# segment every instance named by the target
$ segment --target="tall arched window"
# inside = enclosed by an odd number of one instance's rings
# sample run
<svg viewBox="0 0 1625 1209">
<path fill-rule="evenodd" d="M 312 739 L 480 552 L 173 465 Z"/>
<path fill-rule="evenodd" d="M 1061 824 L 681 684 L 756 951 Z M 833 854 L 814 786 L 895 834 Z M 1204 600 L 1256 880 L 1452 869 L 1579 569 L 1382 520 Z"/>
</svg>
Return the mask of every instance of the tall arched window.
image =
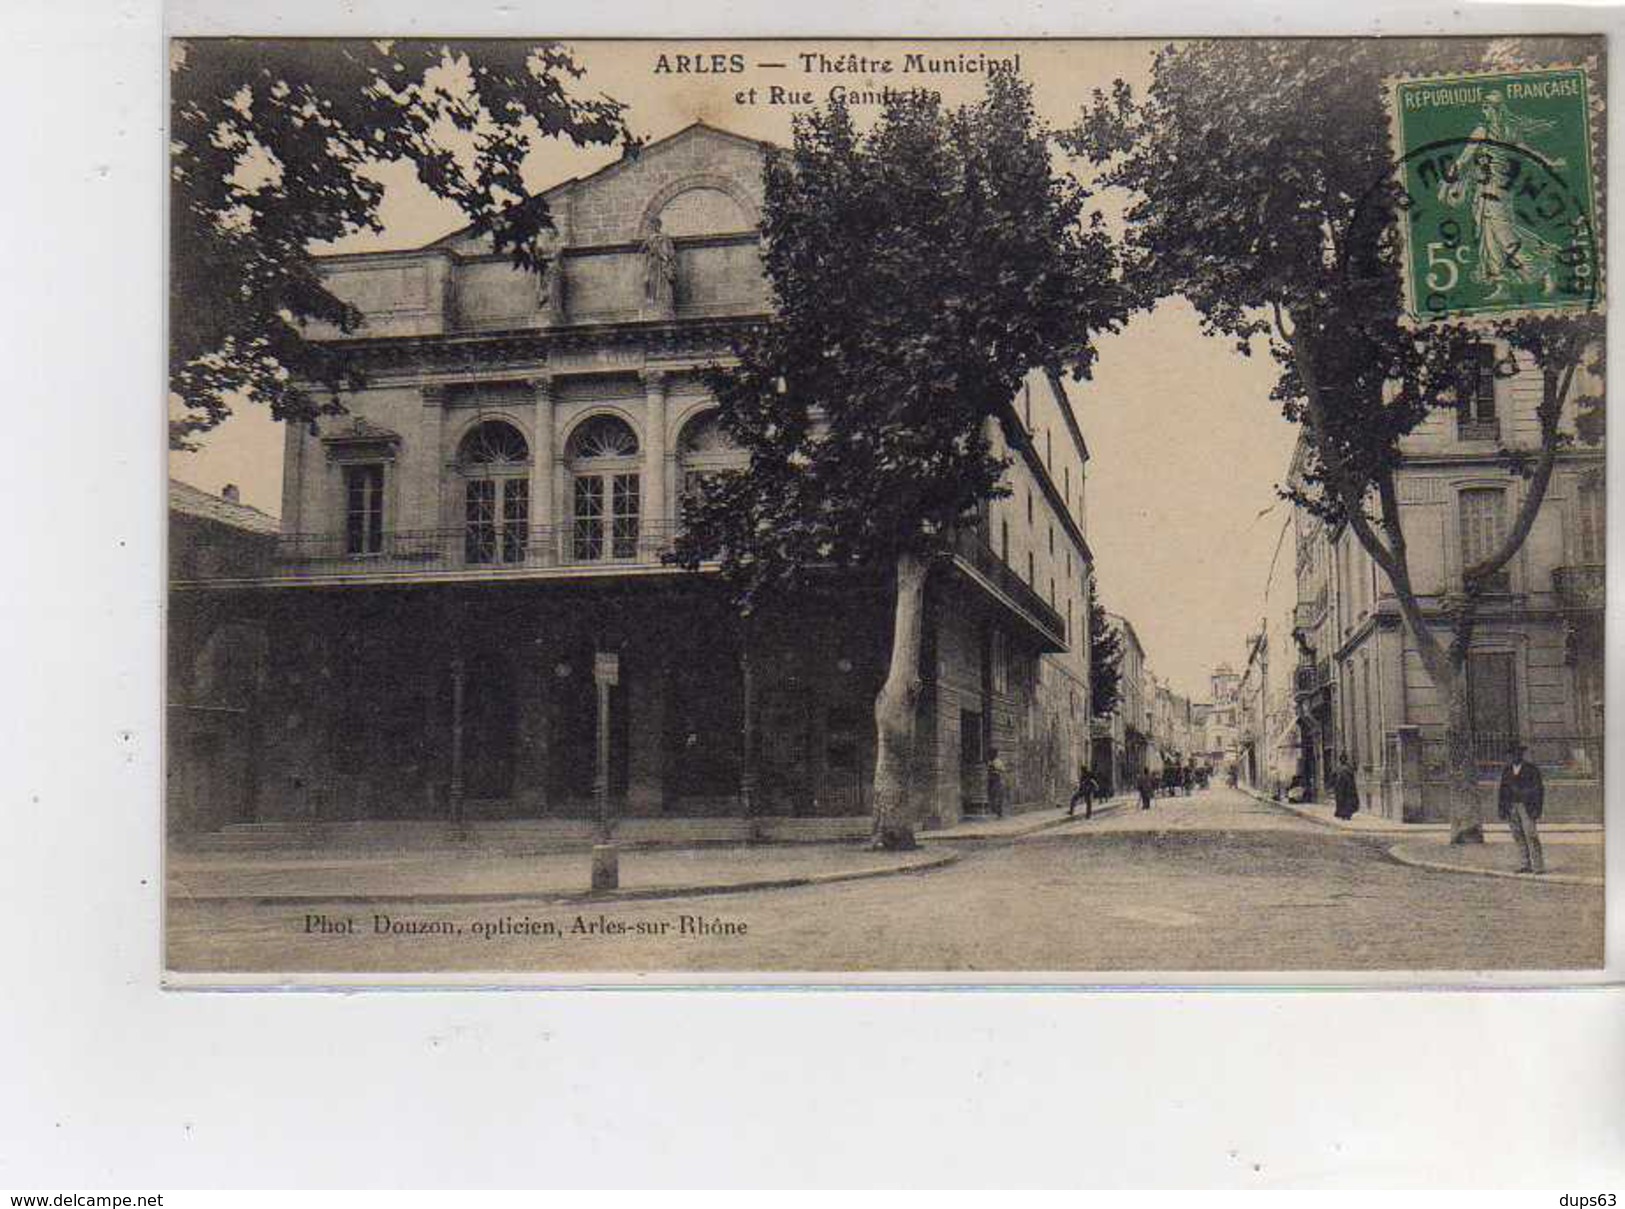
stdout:
<svg viewBox="0 0 1625 1209">
<path fill-rule="evenodd" d="M 512 425 L 497 419 L 480 423 L 464 437 L 458 452 L 458 466 L 465 479 L 464 556 L 467 563 L 475 564 L 524 562 L 527 553 L 529 516 L 529 450 L 524 438 Z"/>
<path fill-rule="evenodd" d="M 603 415 L 586 420 L 572 435 L 567 451 L 572 479 L 572 557 L 576 562 L 635 558 L 638 552 L 641 500 L 637 437 L 629 425 L 615 416 Z"/>
<path fill-rule="evenodd" d="M 696 494 L 705 479 L 722 471 L 744 468 L 748 460 L 745 452 L 736 445 L 722 428 L 715 409 L 691 418 L 683 428 L 678 445 L 681 475 L 680 490 L 683 496 Z"/>
</svg>

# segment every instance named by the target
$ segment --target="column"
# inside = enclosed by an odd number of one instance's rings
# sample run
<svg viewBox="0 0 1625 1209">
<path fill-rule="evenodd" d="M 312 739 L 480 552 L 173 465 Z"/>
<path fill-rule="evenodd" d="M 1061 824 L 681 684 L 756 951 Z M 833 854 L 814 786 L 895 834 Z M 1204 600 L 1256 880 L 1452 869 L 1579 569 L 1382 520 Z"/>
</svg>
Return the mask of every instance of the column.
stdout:
<svg viewBox="0 0 1625 1209">
<path fill-rule="evenodd" d="M 531 557 L 549 564 L 555 560 L 558 543 L 553 529 L 558 523 L 555 510 L 555 406 L 552 376 L 544 375 L 531 378 L 529 384 L 534 395 L 533 438 L 531 451 L 530 497 Z"/>
<path fill-rule="evenodd" d="M 450 781 L 449 790 L 451 822 L 460 828 L 464 821 L 464 713 L 466 664 L 460 653 L 451 659 L 452 724 L 450 758 Z"/>
<path fill-rule="evenodd" d="M 741 762 L 739 793 L 742 815 L 751 820 L 753 834 L 757 815 L 757 757 L 755 741 L 756 721 L 756 687 L 752 656 L 753 638 L 751 626 L 747 621 L 741 626 L 739 663 L 741 682 Z"/>
<path fill-rule="evenodd" d="M 668 509 L 666 479 L 667 373 L 657 370 L 645 370 L 642 375 L 646 398 L 645 416 L 642 521 L 645 543 L 657 548 L 664 545 L 667 534 Z"/>
<path fill-rule="evenodd" d="M 434 530 L 442 529 L 442 451 L 446 388 L 439 384 L 425 384 L 420 389 L 422 407 L 416 449 L 408 449 L 406 457 L 396 464 L 408 480 L 401 504 L 402 512 L 400 528 Z"/>
</svg>

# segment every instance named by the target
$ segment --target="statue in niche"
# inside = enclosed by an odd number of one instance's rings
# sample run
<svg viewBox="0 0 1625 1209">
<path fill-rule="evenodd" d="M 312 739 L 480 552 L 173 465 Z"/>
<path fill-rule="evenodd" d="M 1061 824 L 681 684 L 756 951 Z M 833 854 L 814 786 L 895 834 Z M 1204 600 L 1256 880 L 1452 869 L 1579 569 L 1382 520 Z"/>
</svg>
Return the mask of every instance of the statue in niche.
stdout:
<svg viewBox="0 0 1625 1209">
<path fill-rule="evenodd" d="M 659 216 L 650 219 L 649 231 L 642 243 L 645 260 L 645 309 L 658 314 L 670 315 L 675 307 L 677 272 L 677 261 L 675 245 L 670 237 L 664 233 Z"/>
<path fill-rule="evenodd" d="M 563 257 L 556 251 L 546 264 L 541 285 L 541 299 L 547 315 L 552 322 L 559 323 L 565 320 L 567 313 L 567 301 Z"/>
</svg>

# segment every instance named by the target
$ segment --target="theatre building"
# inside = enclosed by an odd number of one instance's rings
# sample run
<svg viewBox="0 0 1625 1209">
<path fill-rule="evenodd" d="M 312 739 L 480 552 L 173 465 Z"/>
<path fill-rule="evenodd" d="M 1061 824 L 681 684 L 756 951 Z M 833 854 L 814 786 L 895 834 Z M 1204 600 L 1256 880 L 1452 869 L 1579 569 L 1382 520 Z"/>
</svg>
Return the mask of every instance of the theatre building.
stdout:
<svg viewBox="0 0 1625 1209">
<path fill-rule="evenodd" d="M 729 357 L 730 337 L 769 305 L 758 249 L 763 145 L 699 123 L 546 195 L 557 229 L 545 278 L 515 270 L 482 239 L 459 232 L 418 250 L 322 258 L 324 279 L 366 317 L 355 333 L 319 332 L 365 370 L 366 388 L 346 397 L 347 415 L 287 429 L 280 531 L 270 565 L 198 559 L 172 581 L 170 681 L 184 690 L 222 634 L 251 634 L 237 698 L 247 719 L 232 766 L 249 770 L 207 816 L 212 822 L 303 823 L 366 819 L 572 819 L 592 816 L 600 708 L 607 703 L 609 797 L 619 818 L 823 819 L 830 834 L 866 832 L 874 748 L 873 703 L 889 658 L 892 612 L 890 569 L 810 571 L 794 602 L 742 625 L 714 571 L 688 572 L 666 563 L 684 492 L 702 475 L 745 463 L 720 429 L 699 371 Z M 1064 385 L 1035 371 L 993 429 L 1010 456 L 1009 497 L 992 502 L 930 575 L 921 670 L 918 815 L 922 825 L 948 824 L 985 806 L 989 752 L 1004 755 L 1015 808 L 1059 803 L 1088 750 L 1086 445 Z"/>
</svg>

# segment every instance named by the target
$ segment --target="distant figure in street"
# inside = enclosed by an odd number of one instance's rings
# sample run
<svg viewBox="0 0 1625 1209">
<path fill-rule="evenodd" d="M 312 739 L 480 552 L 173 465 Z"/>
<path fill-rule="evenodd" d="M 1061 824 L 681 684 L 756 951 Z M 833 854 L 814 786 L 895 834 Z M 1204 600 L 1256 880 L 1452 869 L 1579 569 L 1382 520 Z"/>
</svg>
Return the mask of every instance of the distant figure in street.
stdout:
<svg viewBox="0 0 1625 1209">
<path fill-rule="evenodd" d="M 1085 820 L 1092 818 L 1092 809 L 1097 783 L 1090 769 L 1085 765 L 1080 765 L 1079 777 L 1077 786 L 1069 802 L 1067 813 L 1069 817 L 1074 816 L 1076 804 L 1081 796 L 1085 805 Z"/>
<path fill-rule="evenodd" d="M 1340 757 L 1338 767 L 1332 776 L 1331 783 L 1335 805 L 1334 816 L 1339 819 L 1349 819 L 1359 810 L 1359 803 L 1356 779 L 1347 754 L 1343 753 Z"/>
<path fill-rule="evenodd" d="M 1538 833 L 1537 822 L 1543 813 L 1544 789 L 1542 774 L 1536 765 L 1526 759 L 1526 747 L 1520 744 L 1515 747 L 1512 761 L 1503 769 L 1498 794 L 1498 816 L 1509 824 L 1512 834 L 1522 853 L 1522 863 L 1516 872 L 1540 875 L 1545 872 L 1542 848 Z"/>
<path fill-rule="evenodd" d="M 1006 766 L 997 748 L 989 750 L 989 758 L 987 767 L 988 781 L 988 801 L 990 810 L 995 817 L 1003 818 L 1005 810 L 1005 784 Z"/>
<path fill-rule="evenodd" d="M 1142 810 L 1150 810 L 1154 787 L 1154 782 L 1151 774 L 1147 769 L 1142 769 L 1136 779 L 1136 786 L 1140 800 Z"/>
</svg>

